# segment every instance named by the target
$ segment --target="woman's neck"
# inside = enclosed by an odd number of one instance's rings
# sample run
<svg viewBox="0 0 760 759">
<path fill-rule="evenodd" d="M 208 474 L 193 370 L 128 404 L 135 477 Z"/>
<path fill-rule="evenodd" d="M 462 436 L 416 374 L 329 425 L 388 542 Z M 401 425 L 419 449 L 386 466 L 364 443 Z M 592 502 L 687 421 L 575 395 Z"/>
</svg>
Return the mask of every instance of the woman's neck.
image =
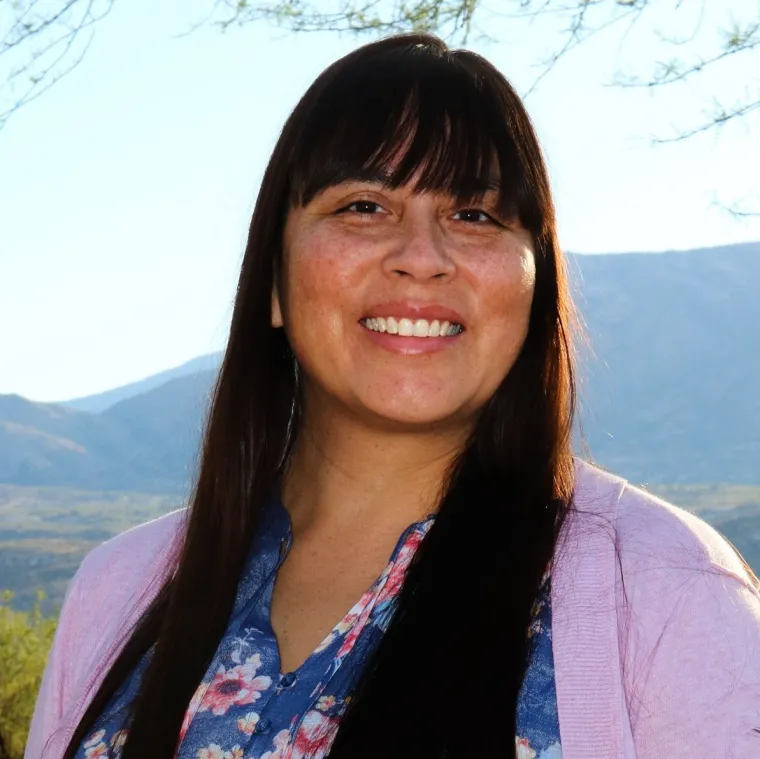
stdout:
<svg viewBox="0 0 760 759">
<path fill-rule="evenodd" d="M 323 415 L 304 419 L 282 487 L 283 503 L 290 513 L 295 532 L 328 529 L 333 525 L 350 524 L 359 529 L 382 525 L 404 525 L 418 520 L 437 509 L 441 485 L 447 469 L 466 439 L 465 431 L 416 432 L 372 428 L 351 417 L 336 418 Z"/>
</svg>

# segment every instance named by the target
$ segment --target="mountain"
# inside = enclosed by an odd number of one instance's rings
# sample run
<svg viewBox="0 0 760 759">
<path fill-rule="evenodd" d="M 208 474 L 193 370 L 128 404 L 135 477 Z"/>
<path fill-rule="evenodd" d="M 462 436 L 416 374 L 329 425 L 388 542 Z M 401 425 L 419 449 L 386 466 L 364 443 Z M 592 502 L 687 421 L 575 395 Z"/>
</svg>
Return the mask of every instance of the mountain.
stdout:
<svg viewBox="0 0 760 759">
<path fill-rule="evenodd" d="M 636 482 L 711 482 L 760 483 L 760 243 L 676 253 L 575 256 L 572 261 L 576 300 L 583 315 L 596 359 L 586 350 L 580 372 L 585 378 L 581 388 L 583 416 L 590 448 L 601 463 Z"/>
<path fill-rule="evenodd" d="M 217 369 L 221 358 L 221 353 L 215 353 L 193 359 L 179 366 L 138 381 L 101 393 L 77 399 L 57 402 L 58 404 L 75 410 L 97 412 L 103 411 L 119 402 L 157 388 L 173 379 Z"/>
<path fill-rule="evenodd" d="M 594 460 L 638 483 L 760 483 L 760 243 L 741 245 L 681 252 L 569 256 L 572 285 L 591 345 L 581 349 L 579 378 L 582 427 Z M 202 421 L 221 355 L 212 354 L 133 384 L 63 404 L 37 404 L 17 396 L 0 396 L 0 483 L 171 493 L 186 492 L 194 470 Z"/>
<path fill-rule="evenodd" d="M 99 413 L 82 412 L 54 404 L 35 403 L 14 395 L 0 397 L 0 484 L 62 486 L 100 490 L 135 490 L 147 492 L 184 492 L 190 483 L 208 394 L 216 373 L 208 370 L 171 380 L 149 391 L 122 401 Z"/>
</svg>

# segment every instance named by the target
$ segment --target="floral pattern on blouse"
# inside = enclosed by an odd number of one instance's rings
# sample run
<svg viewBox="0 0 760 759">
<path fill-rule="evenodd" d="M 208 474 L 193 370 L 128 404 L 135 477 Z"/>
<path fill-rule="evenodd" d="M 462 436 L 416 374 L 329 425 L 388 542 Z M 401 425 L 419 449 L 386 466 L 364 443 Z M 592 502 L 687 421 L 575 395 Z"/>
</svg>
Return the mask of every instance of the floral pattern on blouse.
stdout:
<svg viewBox="0 0 760 759">
<path fill-rule="evenodd" d="M 276 574 L 292 543 L 291 519 L 277 496 L 267 503 L 240 582 L 228 627 L 210 665 L 189 704 L 180 731 L 175 759 L 321 759 L 327 757 L 357 680 L 393 616 L 405 575 L 415 552 L 435 520 L 435 514 L 413 524 L 402 533 L 382 573 L 295 672 L 281 673 L 278 644 L 269 618 Z M 531 661 L 518 700 L 516 748 L 518 759 L 562 759 L 551 643 L 550 567 L 544 575 L 528 633 L 532 647 Z M 118 759 L 128 733 L 127 715 L 150 657 L 150 651 L 117 691 L 76 754 L 76 759 Z"/>
</svg>

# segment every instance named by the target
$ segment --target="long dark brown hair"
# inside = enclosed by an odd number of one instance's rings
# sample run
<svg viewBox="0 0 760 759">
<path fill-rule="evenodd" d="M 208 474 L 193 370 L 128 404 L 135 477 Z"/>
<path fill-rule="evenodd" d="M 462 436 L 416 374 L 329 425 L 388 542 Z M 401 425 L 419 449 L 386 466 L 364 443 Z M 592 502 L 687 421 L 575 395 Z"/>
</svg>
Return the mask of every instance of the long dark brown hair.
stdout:
<svg viewBox="0 0 760 759">
<path fill-rule="evenodd" d="M 271 291 L 280 276 L 284 222 L 290 208 L 308 203 L 319 191 L 346 178 L 385 172 L 392 187 L 414 182 L 414 191 L 446 191 L 464 200 L 475 197 L 496 168 L 502 209 L 515 214 L 534 239 L 537 278 L 527 337 L 514 366 L 478 416 L 471 435 L 441 483 L 438 516 L 409 569 L 394 618 L 360 680 L 330 752 L 332 759 L 502 757 L 515 756 L 516 706 L 530 654 L 527 632 L 541 579 L 553 557 L 559 532 L 571 506 L 574 483 L 571 435 L 575 397 L 570 337 L 571 309 L 564 263 L 556 240 L 555 215 L 545 163 L 531 122 L 515 90 L 488 61 L 469 51 L 451 51 L 440 39 L 427 35 L 401 35 L 361 47 L 330 66 L 314 82 L 289 117 L 271 157 L 255 207 L 238 286 L 228 343 L 208 413 L 197 476 L 178 560 L 154 601 L 134 628 L 74 732 L 64 756 L 71 759 L 117 689 L 148 650 L 152 655 L 131 710 L 123 759 L 172 759 L 188 702 L 205 674 L 228 623 L 240 574 L 258 522 L 260 507 L 288 463 L 301 418 L 297 365 L 283 330 L 270 327 Z M 461 689 L 454 721 L 448 709 L 452 687 Z M 455 669 L 466 655 L 467 679 L 460 682 Z"/>
</svg>

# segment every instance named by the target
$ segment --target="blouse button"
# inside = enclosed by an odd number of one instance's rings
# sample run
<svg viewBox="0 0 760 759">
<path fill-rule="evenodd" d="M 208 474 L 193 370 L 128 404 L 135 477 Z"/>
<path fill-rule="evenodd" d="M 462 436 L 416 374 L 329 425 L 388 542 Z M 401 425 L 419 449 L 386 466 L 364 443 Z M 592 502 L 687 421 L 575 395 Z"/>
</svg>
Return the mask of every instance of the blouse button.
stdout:
<svg viewBox="0 0 760 759">
<path fill-rule="evenodd" d="M 265 717 L 263 717 L 257 721 L 254 731 L 258 734 L 265 734 L 270 731 L 271 725 L 271 720 Z"/>
<path fill-rule="evenodd" d="M 282 687 L 287 688 L 291 686 L 296 680 L 296 676 L 294 672 L 290 672 L 283 675 L 281 679 L 281 683 Z"/>
</svg>

